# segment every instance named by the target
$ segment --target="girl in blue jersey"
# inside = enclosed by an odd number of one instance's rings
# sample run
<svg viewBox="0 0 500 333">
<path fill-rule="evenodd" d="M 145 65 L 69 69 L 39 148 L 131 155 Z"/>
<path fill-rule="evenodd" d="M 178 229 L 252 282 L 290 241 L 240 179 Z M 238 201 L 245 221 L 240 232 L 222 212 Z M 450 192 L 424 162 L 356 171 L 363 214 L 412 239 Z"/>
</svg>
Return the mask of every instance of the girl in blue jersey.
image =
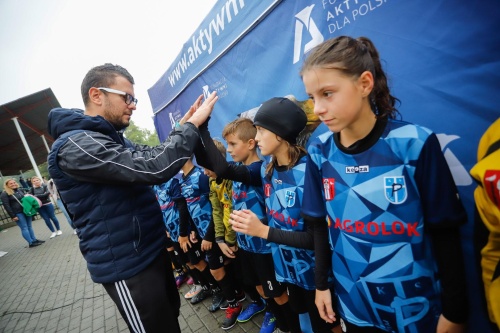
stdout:
<svg viewBox="0 0 500 333">
<path fill-rule="evenodd" d="M 268 225 L 263 224 L 253 212 L 247 209 L 233 211 L 229 218 L 234 230 L 248 235 L 260 237 L 267 240 L 271 246 L 277 280 L 286 284 L 289 296 L 289 301 L 294 312 L 299 313 L 309 313 L 313 332 L 318 333 L 327 333 L 332 332 L 333 325 L 324 321 L 320 316 L 315 305 L 315 283 L 314 278 L 315 256 L 314 252 L 312 224 L 307 225 L 300 215 L 303 197 L 304 179 L 307 153 L 304 148 L 297 144 L 297 137 L 307 124 L 307 116 L 300 107 L 287 98 L 272 98 L 261 105 L 254 118 L 254 125 L 258 131 L 255 138 L 263 156 L 271 156 L 269 163 L 262 165 L 261 174 L 263 184 Z M 327 245 L 323 250 L 329 252 Z"/>
<path fill-rule="evenodd" d="M 260 333 L 273 332 L 275 327 L 283 331 L 296 333 L 301 331 L 299 317 L 290 308 L 286 287 L 276 279 L 271 251 L 266 240 L 259 238 L 237 233 L 237 251 L 233 252 L 243 280 L 243 284 L 247 286 L 245 291 L 253 302 L 242 311 L 240 304 L 229 305 L 222 328 L 229 329 L 236 321 L 245 323 L 258 313 L 266 311 Z M 235 162 L 227 162 L 218 151 L 210 136 L 207 126 L 201 126 L 200 132 L 204 145 L 204 149 L 195 151 L 197 161 L 203 166 L 210 170 L 214 171 L 216 176 L 233 181 L 233 209 L 237 210 L 248 209 L 255 213 L 263 222 L 267 220 L 265 212 L 264 196 L 260 171 L 263 162 L 257 154 L 255 139 L 256 130 L 251 120 L 247 118 L 238 118 L 225 126 L 222 134 L 228 145 L 228 151 Z M 263 303 L 260 296 L 266 300 L 266 304 Z"/>
<path fill-rule="evenodd" d="M 377 51 L 369 39 L 342 36 L 324 42 L 313 49 L 303 64 L 301 74 L 307 93 L 314 102 L 314 112 L 331 131 L 319 136 L 309 144 L 302 212 L 306 219 L 328 224 L 328 229 L 315 229 L 314 241 L 316 247 L 328 241 L 333 255 L 316 250 L 317 278 L 316 303 L 323 319 L 330 322 L 336 317 L 331 307 L 332 295 L 321 281 L 332 267 L 335 276 L 334 289 L 338 299 L 338 306 L 343 332 L 463 332 L 467 311 L 466 285 L 459 227 L 466 222 L 466 213 L 457 193 L 457 189 L 435 134 L 427 128 L 397 120 L 396 99 L 390 93 Z"/>
</svg>

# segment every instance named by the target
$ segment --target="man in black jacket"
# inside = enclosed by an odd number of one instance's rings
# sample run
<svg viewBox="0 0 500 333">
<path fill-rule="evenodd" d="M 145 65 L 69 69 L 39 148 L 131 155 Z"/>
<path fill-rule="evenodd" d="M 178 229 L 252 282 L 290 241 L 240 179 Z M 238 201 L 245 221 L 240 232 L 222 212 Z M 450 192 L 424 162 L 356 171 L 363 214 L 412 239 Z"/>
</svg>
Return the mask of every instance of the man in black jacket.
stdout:
<svg viewBox="0 0 500 333">
<path fill-rule="evenodd" d="M 198 128 L 209 116 L 217 99 L 215 92 L 201 104 L 201 95 L 192 107 L 190 121 L 177 127 L 163 143 L 155 147 L 137 145 L 123 137 L 122 132 L 128 125 L 137 102 L 134 96 L 133 79 L 126 69 L 116 65 L 106 64 L 91 69 L 83 80 L 81 89 L 85 110 L 56 108 L 50 111 L 48 123 L 50 134 L 56 139 L 49 155 L 49 172 L 59 190 L 62 199 L 73 217 L 80 241 L 80 248 L 93 281 L 102 284 L 119 309 L 131 332 L 180 332 L 178 320 L 180 301 L 166 249 L 167 241 L 161 210 L 150 185 L 162 183 L 173 177 L 192 154 L 199 140 Z"/>
</svg>

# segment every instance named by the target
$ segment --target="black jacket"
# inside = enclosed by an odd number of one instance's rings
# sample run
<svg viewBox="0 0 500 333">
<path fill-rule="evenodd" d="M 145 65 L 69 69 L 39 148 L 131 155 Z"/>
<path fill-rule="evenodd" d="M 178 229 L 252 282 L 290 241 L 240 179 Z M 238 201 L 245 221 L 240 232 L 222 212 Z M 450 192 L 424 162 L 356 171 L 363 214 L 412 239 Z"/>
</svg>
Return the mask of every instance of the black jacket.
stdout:
<svg viewBox="0 0 500 333">
<path fill-rule="evenodd" d="M 50 134 L 56 139 L 52 147 L 48 160 L 50 174 L 57 186 L 62 199 L 73 216 L 80 240 L 80 249 L 85 259 L 93 281 L 99 283 L 110 283 L 130 278 L 145 269 L 165 248 L 167 239 L 161 211 L 151 185 L 165 182 L 175 175 L 191 155 L 199 139 L 198 129 L 189 122 L 176 131 L 163 143 L 156 147 L 137 145 L 124 138 L 110 123 L 100 116 L 92 117 L 84 115 L 81 110 L 56 108 L 50 112 L 48 125 Z"/>
<path fill-rule="evenodd" d="M 6 211 L 9 215 L 12 218 L 16 217 L 16 214 L 21 213 L 23 213 L 23 208 L 21 204 L 20 203 L 25 194 L 23 190 L 19 188 L 15 190 L 13 195 L 8 195 L 7 192 L 3 191 L 0 195 L 1 200 L 4 207 Z"/>
<path fill-rule="evenodd" d="M 30 189 L 30 193 L 38 198 L 42 203 L 42 205 L 50 203 L 50 193 L 48 189 L 47 185 L 43 184 L 41 186 L 37 188 L 33 187 Z"/>
</svg>

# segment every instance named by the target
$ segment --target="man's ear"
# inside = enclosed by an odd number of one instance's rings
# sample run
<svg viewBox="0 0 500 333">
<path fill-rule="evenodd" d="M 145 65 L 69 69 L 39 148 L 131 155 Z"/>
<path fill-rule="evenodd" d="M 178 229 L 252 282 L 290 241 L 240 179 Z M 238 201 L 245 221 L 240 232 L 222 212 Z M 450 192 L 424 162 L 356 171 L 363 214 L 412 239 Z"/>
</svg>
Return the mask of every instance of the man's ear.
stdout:
<svg viewBox="0 0 500 333">
<path fill-rule="evenodd" d="M 93 103 L 93 104 L 102 105 L 103 101 L 102 97 L 103 95 L 103 94 L 98 88 L 94 87 L 93 87 L 88 90 L 89 97 L 89 101 Z"/>
<path fill-rule="evenodd" d="M 249 150 L 251 150 L 255 149 L 256 143 L 257 142 L 253 139 L 249 139 L 251 140 L 248 140 L 248 146 Z"/>
<path fill-rule="evenodd" d="M 364 71 L 360 76 L 358 80 L 358 81 L 363 97 L 365 97 L 369 96 L 372 91 L 374 87 L 374 79 L 373 74 L 369 71 Z"/>
</svg>

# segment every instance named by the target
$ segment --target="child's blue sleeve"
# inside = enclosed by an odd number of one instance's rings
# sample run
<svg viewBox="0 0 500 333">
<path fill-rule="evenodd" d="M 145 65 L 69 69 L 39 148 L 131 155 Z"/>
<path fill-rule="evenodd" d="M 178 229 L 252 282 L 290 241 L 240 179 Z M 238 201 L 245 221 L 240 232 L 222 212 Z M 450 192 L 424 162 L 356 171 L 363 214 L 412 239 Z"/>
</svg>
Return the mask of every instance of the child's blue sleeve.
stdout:
<svg viewBox="0 0 500 333">
<path fill-rule="evenodd" d="M 327 215 L 325 206 L 325 202 L 323 196 L 322 177 L 318 168 L 318 166 L 312 158 L 311 155 L 308 155 L 306 166 L 304 184 L 304 191 L 302 209 L 301 211 L 303 215 L 314 217 L 324 217 Z"/>
</svg>

